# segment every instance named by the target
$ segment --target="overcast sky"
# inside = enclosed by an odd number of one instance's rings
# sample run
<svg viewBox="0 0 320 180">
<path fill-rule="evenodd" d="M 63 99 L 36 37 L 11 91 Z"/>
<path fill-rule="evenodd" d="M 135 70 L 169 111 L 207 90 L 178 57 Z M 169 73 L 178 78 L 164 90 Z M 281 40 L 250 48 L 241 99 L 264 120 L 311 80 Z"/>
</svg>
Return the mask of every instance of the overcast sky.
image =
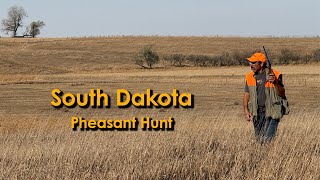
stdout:
<svg viewBox="0 0 320 180">
<path fill-rule="evenodd" d="M 0 0 L 0 19 L 6 18 L 8 7 L 15 5 L 22 6 L 28 13 L 29 17 L 25 19 L 25 26 L 33 20 L 43 20 L 46 24 L 45 28 L 42 30 L 41 37 L 62 37 L 85 36 L 129 35 L 145 35 L 212 36 L 216 35 L 231 36 L 314 36 L 320 35 L 320 0 L 89 0 L 49 0 L 45 1 L 35 0 Z M 6 36 L 1 31 L 0 36 Z"/>
</svg>

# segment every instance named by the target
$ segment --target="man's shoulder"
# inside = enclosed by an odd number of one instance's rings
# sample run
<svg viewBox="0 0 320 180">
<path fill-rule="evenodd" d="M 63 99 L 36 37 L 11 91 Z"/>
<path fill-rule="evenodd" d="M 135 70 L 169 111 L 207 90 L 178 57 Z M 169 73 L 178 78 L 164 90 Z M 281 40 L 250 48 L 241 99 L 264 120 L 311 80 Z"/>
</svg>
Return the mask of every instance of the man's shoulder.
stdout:
<svg viewBox="0 0 320 180">
<path fill-rule="evenodd" d="M 272 71 L 276 74 L 283 74 L 281 72 L 275 69 L 272 69 Z"/>
<path fill-rule="evenodd" d="M 253 76 L 255 74 L 253 73 L 255 72 L 251 71 L 247 73 L 246 76 Z"/>
</svg>

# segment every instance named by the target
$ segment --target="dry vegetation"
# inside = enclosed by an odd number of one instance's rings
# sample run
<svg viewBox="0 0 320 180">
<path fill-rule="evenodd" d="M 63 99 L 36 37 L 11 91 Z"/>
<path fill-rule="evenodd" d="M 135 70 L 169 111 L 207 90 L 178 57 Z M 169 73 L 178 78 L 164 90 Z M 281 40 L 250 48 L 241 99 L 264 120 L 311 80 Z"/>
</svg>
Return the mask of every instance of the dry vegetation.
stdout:
<svg viewBox="0 0 320 180">
<path fill-rule="evenodd" d="M 187 67 L 168 67 L 162 63 L 155 69 L 149 70 L 137 68 L 132 61 L 133 55 L 146 44 L 153 44 L 160 54 L 168 54 L 172 53 L 213 55 L 221 53 L 226 49 L 235 50 L 256 49 L 264 45 L 271 49 L 271 55 L 283 48 L 291 48 L 298 52 L 306 52 L 319 48 L 320 38 L 239 38 L 176 37 L 112 37 L 106 38 L 54 39 L 0 39 L 0 179 L 107 179 L 151 179 L 265 179 L 320 179 L 320 105 L 319 100 L 320 68 L 318 64 L 274 67 L 284 73 L 287 94 L 292 110 L 291 114 L 282 119 L 276 139 L 271 144 L 261 146 L 254 141 L 252 124 L 245 121 L 242 109 L 242 99 L 244 83 L 244 74 L 250 70 L 248 67 L 229 67 L 209 68 Z M 115 118 L 140 117 L 149 116 L 159 118 L 174 117 L 176 122 L 175 131 L 135 131 L 131 132 L 105 131 L 72 131 L 70 127 L 71 116 L 81 116 L 95 119 L 107 117 Z M 115 92 L 122 87 L 133 92 L 144 92 L 148 87 L 157 92 L 171 92 L 174 87 L 183 92 L 189 92 L 195 94 L 195 109 L 138 109 L 133 107 L 126 109 L 118 109 L 115 105 Z M 112 96 L 111 109 L 55 109 L 50 105 L 52 88 L 56 88 L 75 93 L 85 93 L 92 88 L 100 88 Z"/>
</svg>

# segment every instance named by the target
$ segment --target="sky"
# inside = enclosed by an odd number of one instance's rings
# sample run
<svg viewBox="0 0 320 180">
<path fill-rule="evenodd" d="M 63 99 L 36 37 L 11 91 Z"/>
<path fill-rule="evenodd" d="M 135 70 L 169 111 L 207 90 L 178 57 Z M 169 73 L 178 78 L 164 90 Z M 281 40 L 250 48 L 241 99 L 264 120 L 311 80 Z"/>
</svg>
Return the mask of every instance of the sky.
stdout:
<svg viewBox="0 0 320 180">
<path fill-rule="evenodd" d="M 39 20 L 45 21 L 46 25 L 42 30 L 39 37 L 70 37 L 91 36 L 136 35 L 183 36 L 243 36 L 247 37 L 256 36 L 320 36 L 320 0 L 212 0 L 89 0 L 49 0 L 45 1 L 33 0 L 0 0 L 0 19 L 6 19 L 8 8 L 14 5 L 21 6 L 27 11 L 28 17 L 24 19 L 24 26 L 28 25 L 32 21 Z M 0 36 L 7 36 L 1 31 Z"/>
</svg>

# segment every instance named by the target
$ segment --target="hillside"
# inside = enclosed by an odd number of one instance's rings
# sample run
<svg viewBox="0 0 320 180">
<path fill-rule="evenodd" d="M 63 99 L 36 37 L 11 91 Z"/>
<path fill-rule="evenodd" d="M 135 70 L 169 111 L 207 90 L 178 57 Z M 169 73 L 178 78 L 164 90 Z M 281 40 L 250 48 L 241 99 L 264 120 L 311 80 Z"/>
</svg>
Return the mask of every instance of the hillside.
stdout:
<svg viewBox="0 0 320 180">
<path fill-rule="evenodd" d="M 148 37 L 141 37 L 125 36 L 123 37 L 105 37 L 83 38 L 48 38 L 22 39 L 0 38 L 0 74 L 4 75 L 13 74 L 45 75 L 46 74 L 62 74 L 71 73 L 75 74 L 90 73 L 102 73 L 136 71 L 142 71 L 139 67 L 134 64 L 133 59 L 134 55 L 145 45 L 153 45 L 155 50 L 162 56 L 168 54 L 180 53 L 187 55 L 195 54 L 208 55 L 218 55 L 224 52 L 241 51 L 260 49 L 263 45 L 269 48 L 271 59 L 282 49 L 288 48 L 298 53 L 305 54 L 309 53 L 315 49 L 320 48 L 320 38 L 250 38 L 228 37 L 160 37 L 156 36 Z M 161 63 L 157 67 L 163 67 L 168 65 Z"/>
</svg>

